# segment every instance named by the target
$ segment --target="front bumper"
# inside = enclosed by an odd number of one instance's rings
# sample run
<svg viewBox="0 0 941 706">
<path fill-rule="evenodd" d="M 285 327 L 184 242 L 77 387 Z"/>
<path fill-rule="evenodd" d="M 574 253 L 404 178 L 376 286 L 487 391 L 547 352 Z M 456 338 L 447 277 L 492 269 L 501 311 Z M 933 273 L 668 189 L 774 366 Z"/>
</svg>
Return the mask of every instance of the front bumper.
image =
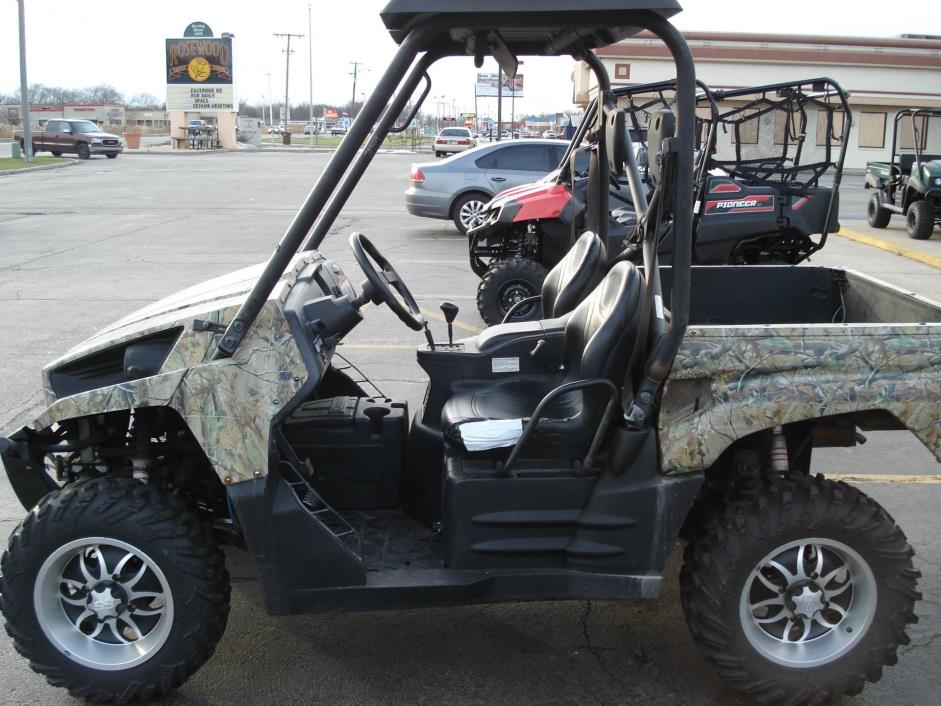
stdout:
<svg viewBox="0 0 941 706">
<path fill-rule="evenodd" d="M 124 148 L 123 144 L 115 145 L 93 144 L 89 142 L 89 147 L 90 153 L 95 155 L 108 154 L 119 154 L 123 152 Z"/>
<path fill-rule="evenodd" d="M 0 438 L 0 461 L 3 465 L 11 487 L 24 508 L 28 510 L 35 506 L 45 495 L 58 488 L 58 484 L 47 474 L 41 454 L 31 453 L 28 442 L 30 430 L 27 426 L 5 439 Z"/>
</svg>

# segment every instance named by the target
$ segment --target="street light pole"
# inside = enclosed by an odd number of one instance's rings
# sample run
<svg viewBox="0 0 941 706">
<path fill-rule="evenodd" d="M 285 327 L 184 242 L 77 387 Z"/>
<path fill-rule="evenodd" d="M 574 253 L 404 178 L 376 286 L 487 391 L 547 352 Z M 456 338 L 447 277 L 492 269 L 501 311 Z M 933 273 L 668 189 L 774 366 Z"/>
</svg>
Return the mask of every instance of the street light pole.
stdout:
<svg viewBox="0 0 941 706">
<path fill-rule="evenodd" d="M 33 162 L 32 136 L 30 119 L 26 65 L 25 38 L 25 13 L 24 0 L 17 0 L 18 5 L 19 38 L 20 60 L 20 82 L 21 104 L 21 119 L 23 123 L 24 145 L 24 155 L 27 162 Z"/>
<path fill-rule="evenodd" d="M 309 124 L 311 127 L 311 131 L 313 134 L 313 99 L 312 101 L 313 77 L 312 46 L 313 42 L 312 29 L 312 17 L 311 4 L 308 5 L 309 23 L 309 30 L 308 34 L 309 40 Z"/>
<path fill-rule="evenodd" d="M 273 127 L 273 96 L 271 82 L 271 73 L 269 72 L 267 73 L 268 81 L 268 89 L 269 125 Z"/>
</svg>

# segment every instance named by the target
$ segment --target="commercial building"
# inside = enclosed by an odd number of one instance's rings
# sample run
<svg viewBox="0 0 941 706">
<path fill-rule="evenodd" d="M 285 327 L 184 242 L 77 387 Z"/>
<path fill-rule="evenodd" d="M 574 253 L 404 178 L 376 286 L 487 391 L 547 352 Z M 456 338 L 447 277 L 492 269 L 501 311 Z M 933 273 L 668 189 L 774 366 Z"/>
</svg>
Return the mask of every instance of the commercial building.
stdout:
<svg viewBox="0 0 941 706">
<path fill-rule="evenodd" d="M 778 82 L 824 77 L 835 79 L 848 93 L 854 128 L 849 135 L 845 167 L 863 169 L 867 161 L 887 159 L 891 151 L 895 115 L 899 109 L 915 107 L 941 108 L 941 38 L 905 35 L 897 38 L 865 38 L 707 32 L 690 32 L 685 35 L 696 61 L 697 77 L 714 89 L 726 89 Z M 641 34 L 597 51 L 605 65 L 615 86 L 653 82 L 676 76 L 666 47 L 650 33 Z M 592 76 L 586 65 L 580 64 L 574 73 L 574 102 L 585 105 L 594 86 Z M 927 152 L 941 152 L 941 134 L 927 134 Z"/>
<path fill-rule="evenodd" d="M 38 105 L 30 105 L 29 110 L 30 122 L 33 127 L 42 128 L 49 119 L 79 119 L 90 120 L 105 128 L 123 126 L 126 122 L 126 110 L 123 105 L 113 104 L 86 104 L 64 103 L 63 104 L 42 106 Z M 18 104 L 0 105 L 0 123 L 18 126 L 22 124 L 20 115 L 22 107 Z"/>
</svg>

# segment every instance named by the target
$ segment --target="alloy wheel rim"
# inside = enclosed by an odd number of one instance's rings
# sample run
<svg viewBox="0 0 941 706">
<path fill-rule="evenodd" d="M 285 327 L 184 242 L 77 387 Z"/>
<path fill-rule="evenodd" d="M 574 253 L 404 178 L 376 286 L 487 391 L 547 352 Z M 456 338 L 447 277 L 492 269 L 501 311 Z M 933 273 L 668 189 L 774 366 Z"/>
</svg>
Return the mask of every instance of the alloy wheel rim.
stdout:
<svg viewBox="0 0 941 706">
<path fill-rule="evenodd" d="M 461 206 L 459 217 L 463 226 L 468 230 L 480 225 L 483 219 L 484 202 L 477 200 L 471 200 Z"/>
<path fill-rule="evenodd" d="M 34 606 L 41 629 L 50 642 L 63 654 L 83 666 L 106 671 L 127 669 L 148 660 L 164 645 L 171 631 L 174 609 L 169 583 L 158 565 L 143 551 L 123 541 L 102 537 L 89 537 L 67 543 L 51 554 L 39 569 L 34 587 Z"/>
<path fill-rule="evenodd" d="M 766 658 L 781 665 L 803 668 L 816 667 L 836 660 L 855 646 L 868 630 L 876 610 L 877 588 L 873 572 L 859 553 L 844 543 L 828 538 L 807 538 L 789 542 L 768 553 L 756 566 L 746 580 L 740 598 L 740 620 L 745 636 L 753 647 Z"/>
</svg>

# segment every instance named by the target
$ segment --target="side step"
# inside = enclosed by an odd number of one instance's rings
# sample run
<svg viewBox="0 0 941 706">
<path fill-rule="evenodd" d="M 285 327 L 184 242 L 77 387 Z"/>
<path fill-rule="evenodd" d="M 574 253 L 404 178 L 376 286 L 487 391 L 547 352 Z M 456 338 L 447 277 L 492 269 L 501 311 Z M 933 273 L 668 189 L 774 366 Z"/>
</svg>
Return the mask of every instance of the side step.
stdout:
<svg viewBox="0 0 941 706">
<path fill-rule="evenodd" d="M 662 577 L 655 573 L 634 575 L 606 574 L 566 570 L 524 571 L 496 570 L 460 570 L 432 569 L 415 571 L 389 571 L 376 575 L 370 574 L 366 586 L 298 590 L 291 593 L 290 604 L 296 613 L 401 609 L 454 606 L 471 604 L 555 600 L 654 600 L 659 594 Z"/>
</svg>

